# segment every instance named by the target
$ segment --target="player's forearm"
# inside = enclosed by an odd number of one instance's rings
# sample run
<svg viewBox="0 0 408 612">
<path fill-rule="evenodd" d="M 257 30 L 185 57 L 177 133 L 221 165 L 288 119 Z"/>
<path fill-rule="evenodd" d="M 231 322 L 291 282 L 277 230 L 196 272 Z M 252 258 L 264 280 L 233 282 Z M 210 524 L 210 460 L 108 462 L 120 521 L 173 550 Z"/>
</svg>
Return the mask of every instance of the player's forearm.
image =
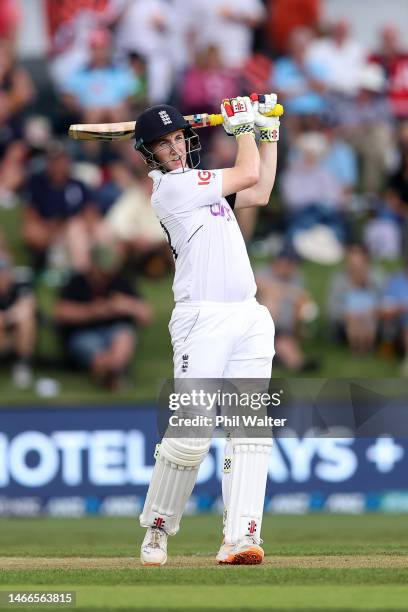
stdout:
<svg viewBox="0 0 408 612">
<path fill-rule="evenodd" d="M 277 142 L 261 142 L 259 147 L 260 161 L 260 177 L 258 182 L 254 189 L 257 191 L 258 201 L 267 204 L 269 201 L 270 195 L 274 185 L 276 175 L 277 159 Z"/>
<path fill-rule="evenodd" d="M 253 135 L 249 134 L 244 134 L 237 139 L 238 147 L 236 161 L 234 167 L 242 172 L 242 176 L 252 180 L 254 184 L 260 180 L 260 155 Z"/>
</svg>

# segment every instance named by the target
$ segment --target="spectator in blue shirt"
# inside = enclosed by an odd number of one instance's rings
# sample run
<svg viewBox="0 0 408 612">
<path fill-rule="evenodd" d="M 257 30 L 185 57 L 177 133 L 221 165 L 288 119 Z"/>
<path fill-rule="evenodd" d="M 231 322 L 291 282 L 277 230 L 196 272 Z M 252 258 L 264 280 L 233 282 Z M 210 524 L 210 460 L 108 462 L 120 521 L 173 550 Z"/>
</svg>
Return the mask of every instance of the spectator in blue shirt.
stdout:
<svg viewBox="0 0 408 612">
<path fill-rule="evenodd" d="M 384 320 L 384 326 L 385 340 L 392 340 L 398 345 L 402 345 L 404 356 L 404 360 L 401 372 L 403 376 L 408 377 L 408 264 L 406 263 L 404 269 L 395 273 L 390 277 L 384 292 L 382 307 L 382 312 Z"/>
<path fill-rule="evenodd" d="M 323 112 L 326 106 L 324 97 L 326 73 L 324 67 L 318 62 L 307 58 L 307 51 L 313 35 L 307 28 L 297 28 L 292 32 L 289 42 L 289 55 L 281 58 L 276 61 L 271 79 L 274 88 L 285 105 L 285 110 L 288 114 L 305 115 L 317 115 Z"/>
<path fill-rule="evenodd" d="M 65 95 L 65 101 L 70 110 L 79 113 L 82 121 L 86 123 L 113 122 L 126 120 L 129 116 L 129 100 L 134 93 L 135 85 L 135 77 L 127 66 L 121 65 L 112 62 L 111 42 L 111 36 L 108 30 L 99 29 L 92 32 L 90 39 L 90 61 L 88 65 L 75 72 L 67 79 L 63 88 Z"/>
<path fill-rule="evenodd" d="M 348 244 L 346 253 L 344 269 L 335 273 L 331 280 L 328 296 L 328 317 L 335 336 L 340 340 L 345 339 L 354 353 L 368 353 L 374 348 L 379 322 L 379 309 L 384 283 L 383 274 L 371 265 L 368 251 L 363 244 L 357 243 Z"/>
<path fill-rule="evenodd" d="M 343 138 L 338 124 L 334 118 L 330 117 L 324 117 L 320 127 L 328 142 L 328 150 L 325 159 L 326 166 L 337 178 L 340 182 L 346 195 L 351 195 L 357 183 L 358 177 L 358 162 L 356 153 L 350 144 Z"/>
</svg>

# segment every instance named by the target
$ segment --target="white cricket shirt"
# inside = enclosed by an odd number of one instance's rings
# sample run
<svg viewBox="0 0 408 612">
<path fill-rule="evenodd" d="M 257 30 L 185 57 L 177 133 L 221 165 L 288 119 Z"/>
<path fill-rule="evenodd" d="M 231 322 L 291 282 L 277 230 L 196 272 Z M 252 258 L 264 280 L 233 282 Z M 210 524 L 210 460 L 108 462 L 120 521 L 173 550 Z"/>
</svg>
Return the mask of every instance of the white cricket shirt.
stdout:
<svg viewBox="0 0 408 612">
<path fill-rule="evenodd" d="M 185 173 L 177 170 L 164 174 L 157 170 L 152 171 L 148 174 L 153 180 L 152 206 L 166 235 L 172 250 L 175 262 L 175 276 L 173 284 L 175 302 L 201 301 L 224 302 L 240 302 L 255 297 L 256 286 L 244 240 L 234 214 L 226 199 L 222 197 L 222 171 L 189 169 Z"/>
</svg>

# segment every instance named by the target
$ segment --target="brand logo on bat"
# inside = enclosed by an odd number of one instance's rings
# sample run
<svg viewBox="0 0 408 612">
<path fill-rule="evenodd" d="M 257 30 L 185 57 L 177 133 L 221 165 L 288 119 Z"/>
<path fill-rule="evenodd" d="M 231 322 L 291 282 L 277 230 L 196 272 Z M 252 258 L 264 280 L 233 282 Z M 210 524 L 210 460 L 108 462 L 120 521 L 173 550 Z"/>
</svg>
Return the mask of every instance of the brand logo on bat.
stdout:
<svg viewBox="0 0 408 612">
<path fill-rule="evenodd" d="M 164 125 L 167 125 L 172 123 L 172 121 L 167 112 L 168 111 L 163 110 L 158 113 Z"/>
</svg>

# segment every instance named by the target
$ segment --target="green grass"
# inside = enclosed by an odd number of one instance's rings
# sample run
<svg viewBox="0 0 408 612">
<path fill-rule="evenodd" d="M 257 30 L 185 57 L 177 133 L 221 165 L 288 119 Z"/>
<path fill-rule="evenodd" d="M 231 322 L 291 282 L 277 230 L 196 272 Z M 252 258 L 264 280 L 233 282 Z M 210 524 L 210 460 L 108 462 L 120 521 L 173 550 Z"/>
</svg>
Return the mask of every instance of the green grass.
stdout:
<svg viewBox="0 0 408 612">
<path fill-rule="evenodd" d="M 317 587 L 308 585 L 301 585 L 295 589 L 290 586 L 278 586 L 274 585 L 253 587 L 253 584 L 236 586 L 225 585 L 221 588 L 214 586 L 207 586 L 199 588 L 195 586 L 160 586 L 153 589 L 149 586 L 125 586 L 117 587 L 101 586 L 96 590 L 91 587 L 75 587 L 75 585 L 51 585 L 41 591 L 49 589 L 54 592 L 60 590 L 76 592 L 76 607 L 70 609 L 107 611 L 112 610 L 231 610 L 363 610 L 406 610 L 408 587 L 400 585 L 386 586 L 379 585 L 361 586 L 357 599 L 355 587 L 339 586 L 334 584 Z M 6 585 L 4 590 L 15 590 L 13 585 Z M 44 607 L 43 609 L 61 610 L 61 606 L 57 608 Z M 18 608 L 26 610 L 30 608 Z"/>
<path fill-rule="evenodd" d="M 267 564 L 255 567 L 218 567 L 213 560 L 220 542 L 221 518 L 215 514 L 183 518 L 182 530 L 169 543 L 170 559 L 182 559 L 184 563 L 158 568 L 142 568 L 134 558 L 143 534 L 135 519 L 113 518 L 57 519 L 2 519 L 1 524 L 0 556 L 3 566 L 0 572 L 0 590 L 76 591 L 76 607 L 81 610 L 216 610 L 408 610 L 408 534 L 405 515 L 373 515 L 355 516 L 345 515 L 265 516 L 263 528 Z M 127 563 L 128 567 L 107 569 L 106 565 L 113 557 Z M 29 569 L 35 557 L 45 557 L 46 567 L 41 569 Z M 93 557 L 94 569 L 77 567 L 82 557 Z M 9 569 L 14 557 L 26 557 L 20 561 L 21 569 Z M 56 567 L 62 558 L 68 565 L 62 569 Z"/>
<path fill-rule="evenodd" d="M 390 515 L 372 514 L 352 516 L 346 515 L 312 514 L 298 517 L 283 515 L 274 516 L 266 515 L 263 530 L 266 553 L 275 555 L 366 554 L 381 554 L 408 553 L 407 515 Z M 97 517 L 84 519 L 46 518 L 35 518 L 31 519 L 7 518 L 1 519 L 0 556 L 96 556 L 100 557 L 133 556 L 138 540 L 143 532 L 140 528 L 137 519 Z M 175 555 L 210 555 L 218 548 L 222 524 L 220 515 L 205 514 L 183 518 L 181 533 L 169 541 Z"/>
</svg>

